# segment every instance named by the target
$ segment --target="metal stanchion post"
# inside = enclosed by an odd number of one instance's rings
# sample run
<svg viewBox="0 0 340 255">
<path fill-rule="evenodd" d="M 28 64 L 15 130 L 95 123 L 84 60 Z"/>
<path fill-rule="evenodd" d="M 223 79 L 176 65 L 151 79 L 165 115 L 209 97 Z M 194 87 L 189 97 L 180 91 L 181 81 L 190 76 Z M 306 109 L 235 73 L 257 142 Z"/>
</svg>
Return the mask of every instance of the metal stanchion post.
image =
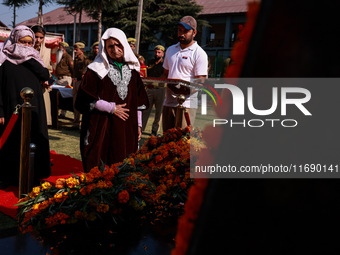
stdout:
<svg viewBox="0 0 340 255">
<path fill-rule="evenodd" d="M 35 159 L 36 145 L 34 143 L 30 143 L 29 160 L 29 165 L 28 182 L 28 191 L 32 190 L 33 188 L 34 170 Z"/>
<path fill-rule="evenodd" d="M 31 122 L 31 112 L 32 106 L 30 102 L 34 95 L 34 91 L 30 88 L 25 88 L 21 89 L 20 96 L 24 99 L 24 103 L 22 106 L 22 115 L 21 134 L 21 138 L 20 161 L 19 184 L 19 198 L 21 198 L 23 194 L 27 194 L 29 191 L 29 166 L 30 168 L 29 162 L 30 144 Z"/>
<path fill-rule="evenodd" d="M 177 96 L 177 102 L 180 104 L 177 107 L 176 113 L 176 117 L 175 126 L 176 128 L 180 128 L 182 127 L 183 115 L 183 114 L 185 110 L 185 106 L 184 108 L 183 104 L 185 100 L 185 96 L 184 95 L 181 95 Z"/>
</svg>

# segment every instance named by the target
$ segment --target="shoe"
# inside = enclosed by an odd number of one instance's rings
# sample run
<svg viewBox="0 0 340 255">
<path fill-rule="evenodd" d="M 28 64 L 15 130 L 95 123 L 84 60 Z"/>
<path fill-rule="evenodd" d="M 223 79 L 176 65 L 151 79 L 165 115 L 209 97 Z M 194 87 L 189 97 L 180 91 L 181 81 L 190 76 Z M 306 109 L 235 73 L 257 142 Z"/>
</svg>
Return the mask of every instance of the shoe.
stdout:
<svg viewBox="0 0 340 255">
<path fill-rule="evenodd" d="M 157 136 L 157 131 L 152 131 L 151 135 L 156 136 Z"/>
</svg>

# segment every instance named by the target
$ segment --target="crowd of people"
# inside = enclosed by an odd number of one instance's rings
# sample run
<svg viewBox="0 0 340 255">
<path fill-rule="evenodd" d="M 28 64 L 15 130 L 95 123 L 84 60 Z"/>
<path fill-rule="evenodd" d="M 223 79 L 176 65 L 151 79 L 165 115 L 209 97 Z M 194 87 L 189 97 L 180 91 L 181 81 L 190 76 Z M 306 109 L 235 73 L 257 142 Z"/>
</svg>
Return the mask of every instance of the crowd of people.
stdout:
<svg viewBox="0 0 340 255">
<path fill-rule="evenodd" d="M 32 121 L 31 142 L 37 143 L 36 164 L 34 168 L 34 179 L 36 183 L 41 179 L 50 175 L 51 167 L 49 152 L 48 127 L 51 123 L 49 92 L 51 83 L 51 77 L 55 77 L 55 84 L 73 87 L 73 108 L 74 115 L 73 128 L 80 129 L 80 149 L 85 172 L 101 164 L 108 165 L 119 162 L 137 150 L 139 141 L 148 121 L 153 106 L 155 106 L 155 117 L 152 124 L 151 134 L 156 136 L 159 131 L 161 115 L 163 131 L 174 127 L 177 102 L 176 98 L 178 94 L 184 94 L 186 99 L 183 105 L 190 110 L 191 125 L 194 123 L 197 106 L 197 91 L 178 85 L 169 85 L 165 88 L 156 86 L 144 86 L 142 77 L 153 77 L 189 80 L 196 78 L 206 78 L 208 70 L 208 56 L 194 39 L 197 33 L 197 22 L 192 16 L 185 16 L 178 22 L 178 43 L 166 49 L 163 45 L 154 46 L 154 57 L 146 63 L 145 58 L 135 51 L 135 38 L 127 38 L 122 30 L 115 28 L 108 28 L 97 43 L 92 44 L 92 53 L 87 57 L 84 51 L 86 45 L 82 42 L 78 42 L 73 45 L 74 58 L 66 51 L 70 46 L 65 42 L 60 42 L 56 57 L 56 63 L 51 63 L 51 50 L 46 47 L 44 41 L 46 33 L 43 27 L 37 26 L 30 28 L 23 26 L 16 26 L 0 51 L 0 138 L 16 105 L 24 103 L 19 92 L 24 87 L 31 87 L 34 91 Z M 3 184 L 17 185 L 18 181 L 20 151 L 20 121 L 18 121 L 4 146 L 0 150 L 0 189 Z M 59 117 L 65 117 L 65 111 L 61 111 Z"/>
</svg>

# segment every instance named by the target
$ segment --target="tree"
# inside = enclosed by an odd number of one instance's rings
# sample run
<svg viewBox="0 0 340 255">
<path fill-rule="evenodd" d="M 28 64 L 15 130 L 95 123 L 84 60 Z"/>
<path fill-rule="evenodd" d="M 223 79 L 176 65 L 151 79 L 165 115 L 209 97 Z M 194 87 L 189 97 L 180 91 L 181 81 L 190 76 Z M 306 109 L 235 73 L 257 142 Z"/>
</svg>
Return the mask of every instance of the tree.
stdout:
<svg viewBox="0 0 340 255">
<path fill-rule="evenodd" d="M 83 0 L 91 2 L 91 7 L 88 9 L 89 13 L 93 18 L 98 20 L 98 39 L 101 37 L 102 33 L 103 13 L 113 12 L 117 11 L 119 12 L 120 7 L 127 3 L 129 1 L 127 0 Z"/>
<path fill-rule="evenodd" d="M 49 3 L 53 2 L 53 0 L 35 0 L 39 2 L 38 17 L 38 22 L 37 24 L 41 26 L 43 26 L 43 5 L 45 5 Z M 27 0 L 31 3 L 32 3 L 35 1 L 33 0 Z"/>
<path fill-rule="evenodd" d="M 196 2 L 189 0 L 144 0 L 141 35 L 141 48 L 147 49 L 150 43 L 156 43 L 165 42 L 166 46 L 171 45 L 178 41 L 177 36 L 177 24 L 181 17 L 188 15 L 192 16 L 196 18 L 203 7 L 196 4 Z M 117 27 L 121 29 L 126 33 L 128 37 L 134 37 L 137 17 L 138 0 L 129 0 L 126 4 L 122 5 L 119 10 L 104 11 L 104 17 L 103 22 L 106 27 Z M 206 21 L 198 20 L 199 25 L 207 25 Z"/>
<path fill-rule="evenodd" d="M 35 1 L 33 0 L 4 0 L 3 3 L 5 5 L 9 6 L 13 6 L 14 10 L 13 25 L 14 28 L 15 26 L 15 22 L 16 14 L 15 9 L 22 6 L 33 3 Z M 55 0 L 35 0 L 39 2 L 38 17 L 38 25 L 44 26 L 43 25 L 43 5 L 45 5 L 54 1 Z"/>
<path fill-rule="evenodd" d="M 79 14 L 78 23 L 77 37 L 77 41 L 80 41 L 81 23 L 82 17 L 82 13 L 84 9 L 87 9 L 87 6 L 85 5 L 89 4 L 88 1 L 70 0 L 57 0 L 57 3 L 65 6 L 69 13 L 70 13 L 73 15 Z M 76 31 L 73 32 L 76 33 Z"/>
<path fill-rule="evenodd" d="M 127 0 L 57 0 L 57 3 L 64 5 L 72 12 L 82 13 L 81 12 L 80 10 L 83 10 L 93 18 L 97 20 L 98 22 L 98 39 L 101 37 L 102 33 L 102 15 L 103 11 L 118 10 L 118 9 L 122 4 L 126 3 Z M 81 19 L 80 17 L 79 23 L 81 23 Z"/>
<path fill-rule="evenodd" d="M 14 28 L 16 25 L 16 9 L 23 6 L 27 5 L 30 1 L 31 0 L 4 0 L 2 4 L 13 8 L 13 16 L 12 27 Z"/>
</svg>

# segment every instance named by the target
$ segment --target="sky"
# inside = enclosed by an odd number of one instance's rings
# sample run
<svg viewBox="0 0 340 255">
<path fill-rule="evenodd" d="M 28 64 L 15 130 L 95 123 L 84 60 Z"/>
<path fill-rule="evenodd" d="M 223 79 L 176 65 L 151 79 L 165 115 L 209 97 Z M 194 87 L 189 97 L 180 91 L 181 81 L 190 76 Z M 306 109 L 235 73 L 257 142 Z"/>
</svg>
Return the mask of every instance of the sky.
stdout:
<svg viewBox="0 0 340 255">
<path fill-rule="evenodd" d="M 39 16 L 37 15 L 39 6 L 38 1 L 35 1 L 35 3 L 27 6 L 23 7 L 17 9 L 17 13 L 16 24 L 18 24 L 29 19 Z M 2 4 L 4 2 L 2 1 L 1 0 L 0 9 L 0 21 L 2 22 L 10 28 L 12 28 L 13 14 L 13 8 L 8 7 Z M 62 6 L 55 3 L 49 3 L 51 4 L 44 5 L 43 8 L 43 14 L 61 7 Z"/>
</svg>

